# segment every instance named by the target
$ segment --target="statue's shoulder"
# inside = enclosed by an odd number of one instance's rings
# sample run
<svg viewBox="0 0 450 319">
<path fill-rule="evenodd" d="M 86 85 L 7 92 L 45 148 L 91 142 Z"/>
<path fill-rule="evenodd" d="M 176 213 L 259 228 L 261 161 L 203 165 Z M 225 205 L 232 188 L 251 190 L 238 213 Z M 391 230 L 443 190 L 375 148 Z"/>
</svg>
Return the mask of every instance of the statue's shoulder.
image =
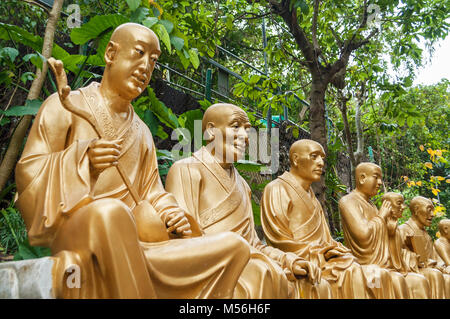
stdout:
<svg viewBox="0 0 450 319">
<path fill-rule="evenodd" d="M 344 205 L 344 206 L 348 205 L 353 202 L 354 202 L 356 196 L 352 192 L 348 194 L 343 196 L 338 202 L 339 204 L 339 206 Z"/>
</svg>

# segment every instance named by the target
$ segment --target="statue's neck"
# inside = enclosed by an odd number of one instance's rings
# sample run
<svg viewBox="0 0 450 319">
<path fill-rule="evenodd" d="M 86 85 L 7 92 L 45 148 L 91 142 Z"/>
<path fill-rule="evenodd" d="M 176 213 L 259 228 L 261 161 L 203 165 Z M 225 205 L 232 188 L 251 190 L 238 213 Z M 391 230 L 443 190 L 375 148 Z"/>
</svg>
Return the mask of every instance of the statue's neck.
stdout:
<svg viewBox="0 0 450 319">
<path fill-rule="evenodd" d="M 413 216 L 412 218 L 411 216 L 411 221 L 418 229 L 426 231 L 425 230 L 425 226 L 423 225 Z"/>
<path fill-rule="evenodd" d="M 298 175 L 292 172 L 292 170 L 290 170 L 291 175 L 292 175 L 300 186 L 307 192 L 309 192 L 312 182 L 304 179 Z"/>
<path fill-rule="evenodd" d="M 358 189 L 356 189 L 353 191 L 368 202 L 372 202 L 371 201 L 370 199 L 371 199 L 370 195 L 367 194 Z"/>
</svg>

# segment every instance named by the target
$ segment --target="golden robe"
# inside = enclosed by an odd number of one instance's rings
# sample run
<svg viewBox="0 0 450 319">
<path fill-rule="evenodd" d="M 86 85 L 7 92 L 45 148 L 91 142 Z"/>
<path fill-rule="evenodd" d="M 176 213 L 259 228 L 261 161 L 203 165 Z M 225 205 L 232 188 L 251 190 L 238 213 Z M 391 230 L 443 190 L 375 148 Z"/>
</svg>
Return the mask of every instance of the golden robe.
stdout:
<svg viewBox="0 0 450 319">
<path fill-rule="evenodd" d="M 99 136 L 85 119 L 65 110 L 55 93 L 44 102 L 34 122 L 21 158 L 16 167 L 16 182 L 19 195 L 17 203 L 27 227 L 30 244 L 50 247 L 57 261 L 54 271 L 54 280 L 57 297 L 74 298 L 230 298 L 233 294 L 236 283 L 249 257 L 248 244 L 233 233 L 221 234 L 204 238 L 184 239 L 175 239 L 157 243 L 143 243 L 138 240 L 135 220 L 132 211 L 136 205 L 115 167 L 106 168 L 96 180 L 91 181 L 87 151 L 89 143 Z M 131 105 L 127 119 L 122 127 L 115 129 L 108 109 L 103 105 L 98 82 L 87 87 L 70 93 L 70 97 L 78 106 L 94 116 L 104 135 L 111 139 L 123 138 L 120 161 L 128 177 L 137 190 L 141 199 L 148 201 L 160 216 L 177 207 L 176 199 L 164 190 L 158 171 L 156 152 L 150 131 L 135 113 Z M 77 287 L 66 285 L 69 274 L 65 271 L 72 264 L 78 265 L 81 271 L 81 285 Z"/>
<path fill-rule="evenodd" d="M 427 260 L 424 264 L 425 267 L 419 267 L 419 272 L 425 276 L 429 283 L 431 291 L 431 298 L 436 299 L 450 298 L 450 295 L 446 294 L 446 292 L 450 291 L 450 275 L 444 274 L 437 268 L 444 268 L 444 264 L 440 262 L 439 257 L 434 248 L 432 239 L 424 229 L 420 229 L 412 219 L 409 219 L 408 221 L 398 227 L 398 230 L 402 240 L 404 247 L 414 252 L 408 239 L 409 236 L 421 236 L 416 238 L 421 240 L 421 245 L 427 253 L 427 255 L 423 257 Z"/>
<path fill-rule="evenodd" d="M 252 247 L 250 261 L 240 280 L 235 294 L 236 298 L 287 298 L 289 289 L 295 289 L 292 297 L 330 297 L 330 290 L 326 282 L 312 286 L 306 279 L 296 280 L 290 272 L 289 278 L 297 283 L 296 288 L 287 278 L 284 272 L 289 272 L 293 263 L 300 258 L 293 254 L 287 254 L 275 248 L 263 244 L 256 234 L 251 203 L 251 189 L 233 166 L 231 176 L 225 171 L 207 149 L 203 147 L 191 157 L 175 162 L 170 169 L 166 181 L 166 189 L 174 195 L 181 206 L 187 210 L 198 223 L 206 234 L 214 234 L 226 231 L 232 231 L 242 236 Z M 298 289 L 299 285 L 303 289 Z"/>
<path fill-rule="evenodd" d="M 269 244 L 286 252 L 292 252 L 304 259 L 314 263 L 322 269 L 322 277 L 331 283 L 334 298 L 395 298 L 394 292 L 388 271 L 375 265 L 362 266 L 358 264 L 348 248 L 333 239 L 328 228 L 321 205 L 312 191 L 306 192 L 291 173 L 286 172 L 267 185 L 264 190 L 261 202 L 261 220 L 266 240 Z M 379 278 L 382 289 L 375 287 L 375 283 L 371 281 L 374 274 L 379 274 Z M 331 250 L 338 250 L 342 256 L 334 256 L 327 259 L 326 253 Z"/>
<path fill-rule="evenodd" d="M 341 198 L 339 202 L 339 209 L 341 216 L 341 220 L 346 246 L 350 248 L 353 254 L 361 265 L 375 264 L 391 271 L 389 272 L 394 288 L 396 298 L 429 298 L 429 287 L 428 282 L 424 276 L 410 271 L 417 266 L 414 257 L 401 247 L 397 233 L 392 236 L 389 235 L 386 223 L 378 214 L 378 210 L 374 204 L 366 200 L 355 191 Z"/>
</svg>

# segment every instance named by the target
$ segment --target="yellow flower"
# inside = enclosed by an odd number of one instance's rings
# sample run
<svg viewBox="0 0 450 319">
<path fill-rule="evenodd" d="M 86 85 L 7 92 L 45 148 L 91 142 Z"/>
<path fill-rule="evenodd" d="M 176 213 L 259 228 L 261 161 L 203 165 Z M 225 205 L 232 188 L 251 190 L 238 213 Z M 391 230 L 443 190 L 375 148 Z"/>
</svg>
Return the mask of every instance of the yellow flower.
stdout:
<svg viewBox="0 0 450 319">
<path fill-rule="evenodd" d="M 446 183 L 450 183 L 450 179 L 446 179 Z"/>
<path fill-rule="evenodd" d="M 435 152 L 437 156 L 442 156 L 442 151 L 440 150 L 436 150 Z"/>
<path fill-rule="evenodd" d="M 441 237 L 441 235 L 439 231 L 436 232 L 436 237 L 439 238 Z"/>
<path fill-rule="evenodd" d="M 441 181 L 445 179 L 445 178 L 441 176 L 438 176 L 436 177 L 438 181 Z"/>
<path fill-rule="evenodd" d="M 407 180 L 408 181 L 409 178 L 406 176 L 402 176 L 402 177 L 406 183 Z"/>
<path fill-rule="evenodd" d="M 427 151 L 430 155 L 434 152 L 431 148 L 428 148 Z"/>
<path fill-rule="evenodd" d="M 444 211 L 444 207 L 442 206 L 436 206 L 434 210 L 436 213 L 443 211 Z"/>
<path fill-rule="evenodd" d="M 427 162 L 423 165 L 426 165 L 424 166 L 430 169 L 434 168 L 433 167 L 432 163 L 428 162 Z"/>
<path fill-rule="evenodd" d="M 414 181 L 412 181 L 410 182 L 411 186 L 415 186 L 416 185 Z"/>
<path fill-rule="evenodd" d="M 420 145 L 419 148 L 421 151 L 424 151 L 424 146 L 422 145 Z"/>
<path fill-rule="evenodd" d="M 439 189 L 436 189 L 432 187 L 432 192 L 436 197 L 437 195 L 440 191 Z"/>
<path fill-rule="evenodd" d="M 422 181 L 419 181 L 417 182 L 416 183 L 417 186 L 422 186 Z"/>
</svg>

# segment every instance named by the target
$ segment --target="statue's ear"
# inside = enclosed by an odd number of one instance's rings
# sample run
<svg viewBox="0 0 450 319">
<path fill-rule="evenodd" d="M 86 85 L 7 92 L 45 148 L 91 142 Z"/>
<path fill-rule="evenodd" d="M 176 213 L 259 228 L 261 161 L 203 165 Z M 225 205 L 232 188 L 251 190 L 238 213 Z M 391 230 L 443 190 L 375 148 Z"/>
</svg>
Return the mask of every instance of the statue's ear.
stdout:
<svg viewBox="0 0 450 319">
<path fill-rule="evenodd" d="M 204 137 L 207 142 L 212 142 L 215 138 L 215 126 L 213 122 L 208 122 L 206 126 L 206 131 L 205 129 Z"/>
<path fill-rule="evenodd" d="M 113 62 L 114 58 L 115 57 L 118 50 L 119 45 L 116 43 L 112 41 L 110 41 L 107 46 L 105 52 L 104 58 L 105 58 L 106 65 L 110 65 Z"/>
<path fill-rule="evenodd" d="M 297 168 L 298 166 L 299 155 L 298 154 L 294 152 L 292 155 L 291 164 L 292 166 Z"/>
<path fill-rule="evenodd" d="M 361 185 L 364 184 L 366 178 L 366 174 L 365 173 L 361 173 L 360 176 L 359 182 Z"/>
</svg>

